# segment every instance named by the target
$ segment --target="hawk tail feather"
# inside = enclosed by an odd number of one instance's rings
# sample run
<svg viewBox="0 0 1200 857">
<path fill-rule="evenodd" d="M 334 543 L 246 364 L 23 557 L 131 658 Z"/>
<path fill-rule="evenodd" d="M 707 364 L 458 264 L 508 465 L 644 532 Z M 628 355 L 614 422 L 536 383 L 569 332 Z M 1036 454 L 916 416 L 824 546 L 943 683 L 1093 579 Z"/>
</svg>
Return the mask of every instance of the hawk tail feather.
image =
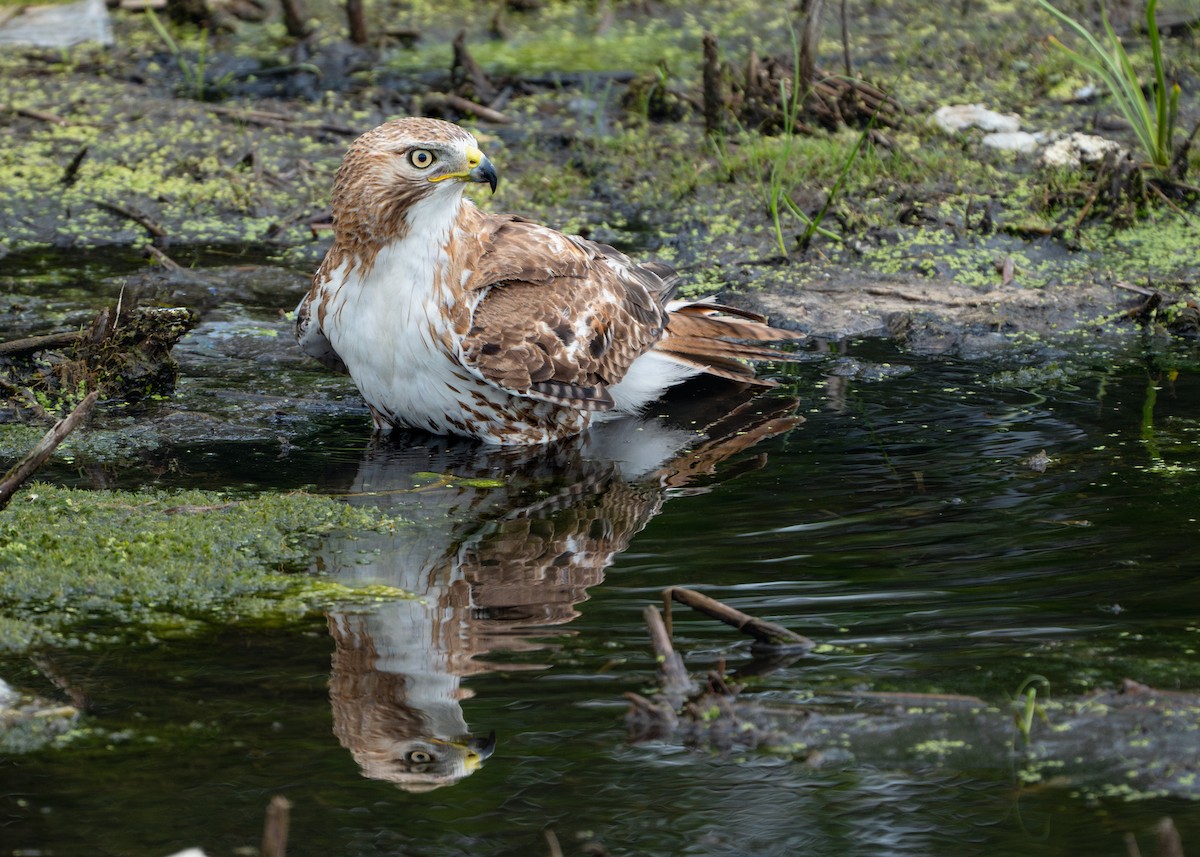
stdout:
<svg viewBox="0 0 1200 857">
<path fill-rule="evenodd" d="M 763 315 L 706 301 L 693 303 L 674 301 L 668 306 L 669 315 L 665 334 L 653 349 L 664 357 L 707 374 L 737 382 L 776 387 L 775 381 L 756 377 L 752 363 L 760 361 L 796 362 L 799 358 L 794 354 L 763 343 L 802 340 L 803 334 L 770 326 Z"/>
</svg>

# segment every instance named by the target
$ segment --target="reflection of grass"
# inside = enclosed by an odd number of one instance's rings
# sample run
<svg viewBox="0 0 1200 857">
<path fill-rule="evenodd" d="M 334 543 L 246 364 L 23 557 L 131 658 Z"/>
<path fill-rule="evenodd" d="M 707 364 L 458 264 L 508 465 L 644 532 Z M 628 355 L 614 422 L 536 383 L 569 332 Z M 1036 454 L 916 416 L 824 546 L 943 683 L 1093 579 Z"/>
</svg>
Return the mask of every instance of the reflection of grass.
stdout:
<svg viewBox="0 0 1200 857">
<path fill-rule="evenodd" d="M 1153 99 L 1148 100 L 1142 89 L 1142 84 L 1119 38 L 1105 16 L 1103 20 L 1104 34 L 1098 37 L 1079 22 L 1057 9 L 1046 0 L 1036 0 L 1041 6 L 1077 33 L 1086 43 L 1088 50 L 1080 52 L 1067 47 L 1051 35 L 1051 41 L 1065 52 L 1075 64 L 1099 78 L 1109 91 L 1115 106 L 1133 129 L 1151 168 L 1165 178 L 1170 172 L 1173 154 L 1172 145 L 1178 111 L 1179 85 L 1167 86 L 1164 61 L 1155 12 L 1158 0 L 1149 0 L 1146 7 L 1146 24 L 1150 42 L 1154 72 Z"/>
</svg>

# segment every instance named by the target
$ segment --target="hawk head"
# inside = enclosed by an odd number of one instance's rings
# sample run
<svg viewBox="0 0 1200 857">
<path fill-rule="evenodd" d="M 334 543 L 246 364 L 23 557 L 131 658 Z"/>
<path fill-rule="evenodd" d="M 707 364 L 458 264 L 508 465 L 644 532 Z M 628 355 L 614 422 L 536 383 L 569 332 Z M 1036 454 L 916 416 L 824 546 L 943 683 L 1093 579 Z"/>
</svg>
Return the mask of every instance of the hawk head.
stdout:
<svg viewBox="0 0 1200 857">
<path fill-rule="evenodd" d="M 430 209 L 442 209 L 456 215 L 465 182 L 487 183 L 494 193 L 499 178 L 490 160 L 481 152 L 473 135 L 453 124 L 431 118 L 404 118 L 387 122 L 361 136 L 351 145 L 336 176 L 332 197 L 335 236 L 352 247 L 357 244 L 377 245 L 405 237 L 418 221 L 429 222 Z"/>
</svg>

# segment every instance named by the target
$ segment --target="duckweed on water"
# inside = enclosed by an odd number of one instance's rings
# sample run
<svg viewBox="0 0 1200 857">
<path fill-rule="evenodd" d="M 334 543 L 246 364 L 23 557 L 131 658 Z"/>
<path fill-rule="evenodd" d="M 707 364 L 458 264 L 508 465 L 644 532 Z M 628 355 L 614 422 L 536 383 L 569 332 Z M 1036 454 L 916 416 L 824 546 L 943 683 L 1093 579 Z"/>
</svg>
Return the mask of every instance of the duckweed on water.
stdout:
<svg viewBox="0 0 1200 857">
<path fill-rule="evenodd" d="M 25 489 L 0 515 L 0 649 L 19 650 L 40 642 L 78 642 L 80 628 L 88 627 L 87 639 L 115 638 L 128 628 L 161 628 L 168 633 L 207 621 L 272 621 L 305 613 L 338 601 L 403 595 L 397 591 L 361 591 L 295 573 L 306 565 L 313 540 L 331 531 L 384 530 L 396 527 L 396 521 L 369 510 L 356 509 L 331 498 L 298 493 L 238 499 L 216 492 L 90 491 L 37 485 Z"/>
</svg>

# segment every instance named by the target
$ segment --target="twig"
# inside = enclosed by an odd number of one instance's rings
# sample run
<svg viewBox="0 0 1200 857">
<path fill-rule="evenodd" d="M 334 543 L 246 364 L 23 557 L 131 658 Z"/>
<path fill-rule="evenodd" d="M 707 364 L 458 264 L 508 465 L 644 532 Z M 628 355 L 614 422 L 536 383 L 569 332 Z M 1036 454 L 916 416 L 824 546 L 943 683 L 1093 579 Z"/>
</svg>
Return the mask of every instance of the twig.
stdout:
<svg viewBox="0 0 1200 857">
<path fill-rule="evenodd" d="M 475 97 L 490 101 L 496 94 L 496 88 L 470 53 L 466 46 L 466 30 L 461 30 L 453 41 L 453 49 L 454 53 L 451 68 L 451 83 L 457 86 L 464 82 L 469 81 Z"/>
<path fill-rule="evenodd" d="M 147 230 L 151 236 L 155 246 L 164 247 L 169 243 L 169 235 L 165 228 L 145 214 L 135 209 L 125 207 L 119 204 L 100 200 L 96 200 L 96 205 L 117 215 L 132 220 Z"/>
<path fill-rule="evenodd" d="M 62 347 L 74 344 L 82 335 L 78 332 L 59 332 L 61 333 L 48 334 L 23 338 L 0 343 L 0 357 L 12 357 L 44 350 Z"/>
<path fill-rule="evenodd" d="M 78 177 L 78 172 L 81 165 L 89 150 L 89 146 L 85 145 L 78 150 L 64 171 L 63 175 L 60 179 L 60 184 L 69 187 L 75 184 Z"/>
<path fill-rule="evenodd" d="M 72 410 L 69 415 L 55 424 L 29 453 L 10 469 L 0 481 L 0 509 L 5 508 L 14 494 L 49 458 L 57 447 L 90 413 L 99 396 L 99 391 L 92 391 Z"/>
<path fill-rule="evenodd" d="M 513 121 L 506 115 L 488 107 L 452 93 L 430 93 L 425 99 L 425 106 L 443 106 L 451 108 L 460 112 L 472 114 L 485 121 L 497 124 L 509 124 Z"/>
<path fill-rule="evenodd" d="M 206 105 L 209 111 L 216 114 L 229 117 L 244 123 L 270 127 L 287 126 L 309 131 L 322 131 L 343 136 L 355 137 L 361 134 L 362 130 L 330 122 L 301 122 L 285 114 L 261 110 L 242 110 L 216 105 Z"/>
<path fill-rule="evenodd" d="M 1196 227 L 1193 222 L 1184 211 L 1168 198 L 1161 188 L 1155 182 L 1151 181 L 1146 184 L 1160 197 L 1165 204 L 1181 217 L 1189 226 Z"/>
<path fill-rule="evenodd" d="M 143 255 L 152 260 L 161 267 L 167 270 L 175 272 L 180 272 L 184 270 L 182 266 L 166 254 L 160 249 L 149 243 L 143 249 Z"/>
<path fill-rule="evenodd" d="M 11 108 L 14 113 L 21 116 L 50 124 L 65 126 L 69 124 L 68 120 L 49 112 L 35 109 L 22 107 L 23 108 Z"/>
<path fill-rule="evenodd" d="M 847 78 L 852 77 L 852 70 L 848 36 L 848 24 L 847 17 L 846 0 L 841 0 L 840 7 L 840 19 L 843 60 L 845 74 Z"/>
<path fill-rule="evenodd" d="M 796 648 L 811 649 L 816 645 L 812 640 L 779 625 L 748 615 L 714 599 L 692 590 L 672 586 L 664 593 L 674 600 L 721 621 L 754 638 L 758 645 L 779 649 Z"/>
</svg>

